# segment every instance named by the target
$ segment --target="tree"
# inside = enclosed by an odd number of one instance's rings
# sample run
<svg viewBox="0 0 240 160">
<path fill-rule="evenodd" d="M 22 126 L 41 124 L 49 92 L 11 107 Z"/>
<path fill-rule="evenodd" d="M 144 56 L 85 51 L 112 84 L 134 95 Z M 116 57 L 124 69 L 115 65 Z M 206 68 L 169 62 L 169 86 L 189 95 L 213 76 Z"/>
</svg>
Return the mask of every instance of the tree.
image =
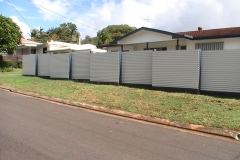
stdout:
<svg viewBox="0 0 240 160">
<path fill-rule="evenodd" d="M 13 54 L 16 49 L 17 49 L 17 44 L 18 46 L 21 42 L 22 33 L 19 26 L 15 23 L 13 22 L 11 18 L 5 17 L 1 15 L 0 16 L 0 52 L 5 52 L 9 54 Z"/>
<path fill-rule="evenodd" d="M 101 29 L 103 30 L 98 31 L 97 35 L 98 41 L 98 45 L 105 44 L 106 44 L 126 34 L 135 30 L 136 30 L 136 27 L 130 27 L 130 26 L 126 24 L 122 25 L 124 24 L 120 25 L 110 25 L 105 28 Z"/>
<path fill-rule="evenodd" d="M 75 24 L 71 23 L 62 23 L 64 24 L 60 24 L 60 26 L 55 28 L 51 28 L 47 31 L 49 40 L 56 40 L 64 42 L 65 42 L 71 43 L 76 42 L 77 44 L 79 36 L 80 35 L 78 31 L 77 30 L 77 26 Z"/>
<path fill-rule="evenodd" d="M 98 38 L 96 37 L 92 37 L 88 35 L 84 37 L 86 38 L 82 40 L 82 44 L 90 44 L 97 45 L 98 41 Z"/>
<path fill-rule="evenodd" d="M 64 42 L 73 43 L 73 42 L 78 43 L 78 39 L 80 34 L 79 33 L 77 30 L 77 26 L 75 24 L 71 23 L 63 23 L 58 26 L 60 27 L 51 28 L 46 31 L 44 31 L 44 29 L 40 27 L 40 29 L 35 29 L 31 30 L 31 33 L 30 33 L 32 40 L 45 43 L 48 41 L 52 40 Z"/>
</svg>

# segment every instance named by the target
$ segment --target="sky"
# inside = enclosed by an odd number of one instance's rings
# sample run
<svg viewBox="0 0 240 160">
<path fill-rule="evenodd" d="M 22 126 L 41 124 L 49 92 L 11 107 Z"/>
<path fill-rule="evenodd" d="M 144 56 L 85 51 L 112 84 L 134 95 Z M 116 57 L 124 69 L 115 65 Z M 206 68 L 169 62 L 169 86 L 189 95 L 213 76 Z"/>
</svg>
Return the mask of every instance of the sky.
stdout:
<svg viewBox="0 0 240 160">
<path fill-rule="evenodd" d="M 23 33 L 24 38 L 30 38 L 29 34 L 31 29 L 36 28 L 44 28 L 45 31 L 53 27 L 57 27 L 62 23 L 72 22 L 76 24 L 83 40 L 86 35 L 96 36 L 97 32 L 109 25 L 120 24 L 127 24 L 139 28 L 143 26 L 162 30 L 172 32 L 193 31 L 200 27 L 204 29 L 211 29 L 233 27 L 240 27 L 240 0 L 0 0 L 0 12 L 3 16 L 12 18 L 14 22 L 19 25 Z"/>
</svg>

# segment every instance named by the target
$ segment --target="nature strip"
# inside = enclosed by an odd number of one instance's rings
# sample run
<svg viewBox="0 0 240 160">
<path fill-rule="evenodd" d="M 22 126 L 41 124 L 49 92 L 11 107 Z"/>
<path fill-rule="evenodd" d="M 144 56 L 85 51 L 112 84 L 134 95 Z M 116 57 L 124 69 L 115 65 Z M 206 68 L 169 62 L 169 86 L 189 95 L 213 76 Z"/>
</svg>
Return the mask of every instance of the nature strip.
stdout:
<svg viewBox="0 0 240 160">
<path fill-rule="evenodd" d="M 102 112 L 117 115 L 144 121 L 160 124 L 186 129 L 194 131 L 202 132 L 221 136 L 233 138 L 239 141 L 240 137 L 240 132 L 236 131 L 221 129 L 220 128 L 206 127 L 202 125 L 197 125 L 179 122 L 175 121 L 171 121 L 167 119 L 162 119 L 143 115 L 124 111 L 120 110 L 112 109 L 104 107 L 101 107 L 84 103 L 65 100 L 58 98 L 52 98 L 47 96 L 43 96 L 35 93 L 28 92 L 24 92 L 14 88 L 0 85 L 0 88 L 11 91 L 11 92 L 18 93 L 29 96 L 47 100 L 55 102 L 69 105 L 83 108 Z"/>
</svg>

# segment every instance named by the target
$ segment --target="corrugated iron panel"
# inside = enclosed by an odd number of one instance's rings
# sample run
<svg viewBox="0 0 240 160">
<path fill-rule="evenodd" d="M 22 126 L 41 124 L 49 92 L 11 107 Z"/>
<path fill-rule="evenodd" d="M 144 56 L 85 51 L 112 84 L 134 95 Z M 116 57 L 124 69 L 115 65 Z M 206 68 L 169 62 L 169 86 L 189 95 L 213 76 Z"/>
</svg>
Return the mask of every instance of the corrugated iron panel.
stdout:
<svg viewBox="0 0 240 160">
<path fill-rule="evenodd" d="M 53 78 L 64 78 L 69 79 L 70 67 L 70 54 L 68 53 L 64 54 L 52 54 L 50 57 L 50 77 Z"/>
<path fill-rule="evenodd" d="M 122 55 L 122 83 L 139 84 L 152 84 L 152 51 L 135 51 L 133 52 L 123 52 Z"/>
<path fill-rule="evenodd" d="M 108 82 L 119 83 L 119 53 L 117 52 L 107 52 L 105 53 L 91 53 L 90 56 L 90 81 L 97 82 Z"/>
<path fill-rule="evenodd" d="M 152 71 L 152 86 L 160 87 L 179 88 L 194 89 L 198 89 L 199 85 L 199 55 L 198 50 L 180 50 L 176 51 L 163 51 L 153 52 L 152 59 L 153 66 Z"/>
<path fill-rule="evenodd" d="M 50 54 L 38 54 L 38 76 L 50 76 Z"/>
<path fill-rule="evenodd" d="M 75 52 L 70 54 L 72 54 L 72 77 L 70 78 L 75 79 L 90 79 L 90 52 Z"/>
<path fill-rule="evenodd" d="M 34 76 L 36 75 L 37 55 L 23 55 L 22 59 L 23 67 L 22 71 L 22 75 L 29 75 Z"/>
<path fill-rule="evenodd" d="M 224 50 L 220 51 L 202 51 L 202 59 L 201 86 L 201 90 L 207 91 L 228 92 L 233 92 L 240 93 L 240 50 Z"/>
</svg>

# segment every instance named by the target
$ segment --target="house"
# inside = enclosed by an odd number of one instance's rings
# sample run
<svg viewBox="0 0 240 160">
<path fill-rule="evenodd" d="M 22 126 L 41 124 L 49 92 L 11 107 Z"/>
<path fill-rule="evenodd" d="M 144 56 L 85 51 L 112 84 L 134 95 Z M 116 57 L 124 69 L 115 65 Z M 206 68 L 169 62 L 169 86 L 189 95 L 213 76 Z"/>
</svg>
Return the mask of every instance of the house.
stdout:
<svg viewBox="0 0 240 160">
<path fill-rule="evenodd" d="M 45 43 L 40 43 L 36 42 L 21 38 L 21 43 L 22 44 L 18 45 L 18 47 L 15 53 L 18 55 L 22 55 L 37 54 L 41 54 L 46 53 L 47 48 L 47 44 Z"/>
<path fill-rule="evenodd" d="M 95 45 L 89 44 L 83 44 L 81 45 L 68 43 L 55 41 L 51 41 L 47 43 L 47 52 L 52 53 L 66 53 L 79 51 L 83 51 L 100 52 L 106 52 L 106 50 L 98 49 Z"/>
<path fill-rule="evenodd" d="M 153 50 L 159 51 L 172 50 L 190 50 L 194 49 L 211 50 L 221 50 L 236 49 L 240 49 L 240 27 L 228 28 L 213 29 L 209 30 L 204 30 L 200 27 L 195 31 L 180 32 L 174 33 L 166 31 L 150 28 L 142 27 L 121 37 L 107 44 L 101 45 L 97 47 L 107 50 L 108 52 L 123 51 L 130 51 Z"/>
<path fill-rule="evenodd" d="M 47 44 L 43 43 L 40 43 L 32 41 L 22 38 L 21 39 L 21 44 L 17 46 L 17 48 L 15 52 L 15 54 L 9 55 L 5 53 L 1 53 L 4 55 L 2 55 L 4 60 L 8 60 L 14 62 L 14 63 L 20 60 L 22 60 L 22 55 L 37 54 L 41 54 L 46 53 L 47 49 Z"/>
</svg>

